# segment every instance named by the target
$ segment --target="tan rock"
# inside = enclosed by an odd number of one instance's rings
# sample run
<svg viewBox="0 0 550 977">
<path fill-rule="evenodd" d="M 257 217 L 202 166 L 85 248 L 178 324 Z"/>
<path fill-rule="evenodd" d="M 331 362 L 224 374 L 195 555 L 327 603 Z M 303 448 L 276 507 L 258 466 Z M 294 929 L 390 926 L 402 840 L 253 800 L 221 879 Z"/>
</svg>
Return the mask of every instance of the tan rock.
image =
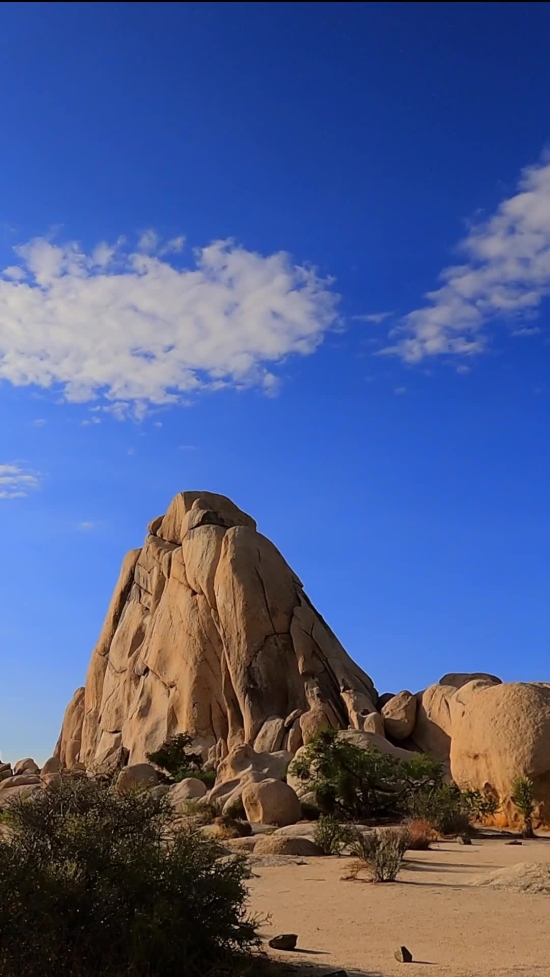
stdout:
<svg viewBox="0 0 550 977">
<path fill-rule="evenodd" d="M 458 689 L 475 679 L 484 680 L 491 684 L 501 684 L 502 680 L 496 676 L 488 673 L 478 672 L 472 673 L 449 673 L 444 675 L 439 681 L 440 685 L 452 686 Z"/>
<path fill-rule="evenodd" d="M 391 755 L 401 759 L 408 760 L 415 755 L 413 751 L 407 750 L 396 746 L 384 737 L 374 733 L 357 730 L 345 730 L 338 733 L 338 737 L 360 748 L 368 750 L 376 750 L 381 753 Z"/>
<path fill-rule="evenodd" d="M 54 751 L 54 757 L 58 758 L 63 767 L 73 767 L 80 755 L 80 749 L 82 741 L 82 727 L 84 720 L 84 700 L 85 690 L 83 686 L 75 692 L 65 711 L 61 732 Z"/>
<path fill-rule="evenodd" d="M 0 791 L 0 810 L 5 810 L 9 807 L 11 803 L 26 799 L 32 795 L 35 791 L 39 791 L 43 789 L 42 784 L 40 782 L 30 784 L 14 786 L 10 788 Z"/>
<path fill-rule="evenodd" d="M 284 744 L 296 749 L 323 726 L 346 727 L 351 716 L 373 709 L 377 694 L 369 677 L 353 662 L 310 603 L 299 580 L 272 543 L 256 531 L 255 521 L 225 497 L 205 492 L 184 492 L 174 498 L 164 517 L 153 520 L 143 547 L 125 558 L 104 625 L 91 660 L 84 693 L 79 690 L 67 712 L 56 752 L 64 767 L 83 761 L 90 769 L 102 757 L 122 747 L 128 750 L 131 764 L 142 762 L 172 734 L 187 731 L 206 756 L 216 763 L 241 744 L 255 745 L 260 753 L 274 753 Z"/>
<path fill-rule="evenodd" d="M 20 760 L 16 763 L 13 770 L 14 776 L 21 774 L 39 774 L 40 768 L 32 758 L 28 758 Z"/>
<path fill-rule="evenodd" d="M 127 764 L 129 755 L 128 750 L 119 744 L 108 748 L 97 756 L 90 765 L 90 772 L 93 776 L 100 777 L 111 777 L 124 768 Z M 77 764 L 72 769 L 86 769 L 83 764 Z"/>
<path fill-rule="evenodd" d="M 62 781 L 62 776 L 60 772 L 55 773 L 51 773 L 41 774 L 40 779 L 44 787 L 57 787 L 61 785 Z"/>
<path fill-rule="evenodd" d="M 386 732 L 384 718 L 380 713 L 373 711 L 361 717 L 362 724 L 359 728 L 366 732 L 373 733 L 383 737 L 385 737 Z"/>
<path fill-rule="evenodd" d="M 273 835 L 279 837 L 294 838 L 304 838 L 313 841 L 318 822 L 303 820 L 298 823 L 277 828 Z"/>
<path fill-rule="evenodd" d="M 13 775 L 13 771 L 10 764 L 2 764 L 0 767 L 0 782 L 7 779 L 11 778 Z"/>
<path fill-rule="evenodd" d="M 254 848 L 254 855 L 276 855 L 300 857 L 318 857 L 323 854 L 320 848 L 312 841 L 303 837 L 287 837 L 274 834 L 272 835 L 263 835 L 258 838 Z"/>
<path fill-rule="evenodd" d="M 138 789 L 153 787 L 157 786 L 159 782 L 159 778 L 157 770 L 150 764 L 146 763 L 135 764 L 130 765 L 121 770 L 117 779 L 117 786 L 118 790 Z"/>
<path fill-rule="evenodd" d="M 450 752 L 452 723 L 451 716 L 451 700 L 456 691 L 454 686 L 434 684 L 416 696 L 417 708 L 413 739 L 420 750 L 427 753 L 440 762 L 448 765 Z"/>
<path fill-rule="evenodd" d="M 11 788 L 19 787 L 37 784 L 40 784 L 40 777 L 36 774 L 22 772 L 24 773 L 17 774 L 0 782 L 0 791 L 7 790 Z"/>
<path fill-rule="evenodd" d="M 282 781 L 274 779 L 267 779 L 257 783 L 251 783 L 244 787 L 242 794 L 242 801 L 246 815 L 248 821 L 281 826 L 293 824 L 301 819 L 301 807 L 300 802 L 294 790 Z"/>
<path fill-rule="evenodd" d="M 299 748 L 303 745 L 303 738 L 300 723 L 300 719 L 297 718 L 288 733 L 286 748 L 290 754 L 295 754 Z"/>
<path fill-rule="evenodd" d="M 168 791 L 168 798 L 173 809 L 178 813 L 185 813 L 186 806 L 188 801 L 202 799 L 207 793 L 206 784 L 197 778 L 187 778 L 170 787 Z"/>
<path fill-rule="evenodd" d="M 387 735 L 396 740 L 406 740 L 413 732 L 415 723 L 417 706 L 416 699 L 409 691 L 402 691 L 386 702 L 382 709 L 385 725 Z"/>
<path fill-rule="evenodd" d="M 244 744 L 231 750 L 227 757 L 220 762 L 217 771 L 216 783 L 209 795 L 209 801 L 223 811 L 231 809 L 235 802 L 241 798 L 244 787 L 250 783 L 255 783 L 268 779 L 282 780 L 285 776 L 292 758 L 291 754 L 285 751 L 279 751 L 272 754 L 255 752 L 250 746 Z"/>
<path fill-rule="evenodd" d="M 280 717 L 270 717 L 263 724 L 254 742 L 254 750 L 261 753 L 263 752 L 272 753 L 282 748 L 283 741 L 285 733 L 285 725 L 284 720 Z"/>
<path fill-rule="evenodd" d="M 40 774 L 42 778 L 47 775 L 60 773 L 62 769 L 62 764 L 58 757 L 54 757 L 56 756 L 50 758 L 45 762 L 40 771 Z"/>
<path fill-rule="evenodd" d="M 505 684 L 478 686 L 472 693 L 453 726 L 451 749 L 451 770 L 453 778 L 459 785 L 498 795 L 501 806 L 501 814 L 511 825 L 519 820 L 511 798 L 513 779 L 518 776 L 526 776 L 533 780 L 538 808 L 538 817 L 542 821 L 550 824 L 550 685 L 539 683 L 507 683 Z"/>
</svg>

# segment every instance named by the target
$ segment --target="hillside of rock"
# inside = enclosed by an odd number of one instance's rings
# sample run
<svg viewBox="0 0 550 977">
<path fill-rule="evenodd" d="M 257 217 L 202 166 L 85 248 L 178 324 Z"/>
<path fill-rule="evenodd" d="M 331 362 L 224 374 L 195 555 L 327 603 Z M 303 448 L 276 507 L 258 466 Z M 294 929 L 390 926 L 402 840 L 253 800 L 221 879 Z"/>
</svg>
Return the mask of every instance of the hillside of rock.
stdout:
<svg viewBox="0 0 550 977">
<path fill-rule="evenodd" d="M 528 776 L 534 781 L 540 820 L 550 821 L 550 683 L 504 683 L 487 673 L 448 673 L 424 691 L 378 695 L 371 678 L 355 664 L 307 597 L 302 584 L 274 545 L 257 531 L 255 521 L 226 497 L 206 492 L 183 492 L 175 497 L 164 516 L 152 520 L 143 547 L 129 552 L 124 560 L 102 630 L 91 659 L 85 686 L 77 690 L 67 709 L 55 754 L 64 768 L 110 769 L 141 763 L 171 735 L 185 730 L 218 772 L 212 796 L 220 804 L 233 802 L 249 783 L 284 779 L 291 757 L 325 725 L 350 731 L 357 745 L 407 756 L 409 751 L 426 752 L 443 763 L 457 783 L 497 796 L 502 819 L 512 824 L 518 817 L 511 799 L 513 777 Z"/>
<path fill-rule="evenodd" d="M 374 711 L 377 695 L 371 679 L 354 663 L 308 599 L 301 582 L 272 543 L 257 531 L 255 521 L 225 497 L 204 492 L 183 492 L 175 497 L 164 516 L 153 520 L 143 546 L 126 555 L 98 643 L 93 652 L 84 691 L 78 690 L 67 711 L 56 753 L 64 764 L 96 762 L 122 745 L 128 752 L 130 762 L 140 762 L 176 731 L 187 730 L 211 757 L 221 760 L 235 746 L 248 743 L 261 753 L 287 748 L 292 752 L 324 725 L 361 727 L 362 717 Z"/>
</svg>

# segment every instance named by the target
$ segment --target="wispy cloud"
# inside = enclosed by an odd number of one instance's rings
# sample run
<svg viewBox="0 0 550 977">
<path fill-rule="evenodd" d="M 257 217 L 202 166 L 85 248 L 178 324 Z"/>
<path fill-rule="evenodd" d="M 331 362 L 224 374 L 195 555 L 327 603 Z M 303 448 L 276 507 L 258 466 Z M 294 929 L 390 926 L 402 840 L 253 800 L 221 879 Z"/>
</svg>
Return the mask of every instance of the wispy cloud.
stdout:
<svg viewBox="0 0 550 977">
<path fill-rule="evenodd" d="M 146 230 L 133 250 L 121 239 L 113 245 L 101 242 L 87 254 L 76 241 L 61 245 L 40 237 L 14 249 L 19 262 L 0 272 L 0 378 L 16 386 L 34 385 L 58 390 L 67 401 L 104 403 L 118 416 L 145 412 L 148 406 L 184 402 L 184 397 L 206 388 L 258 386 L 267 393 L 274 393 L 278 382 L 272 368 L 290 354 L 311 355 L 337 321 L 336 301 L 331 281 L 320 278 L 313 269 L 294 264 L 286 253 L 263 256 L 229 241 L 217 241 L 194 252 L 190 267 L 175 267 L 168 255 L 182 251 L 184 238 L 162 242 L 154 230 Z"/>
<path fill-rule="evenodd" d="M 464 263 L 445 268 L 439 276 L 443 286 L 426 294 L 427 304 L 407 315 L 393 333 L 394 343 L 381 352 L 398 355 L 408 362 L 417 362 L 426 357 L 444 354 L 469 355 L 482 352 L 488 344 L 487 326 L 495 320 L 532 319 L 537 313 L 542 300 L 550 294 L 550 156 L 522 171 L 517 193 L 501 202 L 494 214 L 484 221 L 474 224 L 457 248 L 467 258 Z M 515 335 L 535 334 L 515 327 Z"/>
<path fill-rule="evenodd" d="M 35 472 L 23 468 L 20 464 L 14 463 L 10 464 L 0 464 L 0 499 L 12 499 L 23 498 L 27 496 L 32 492 L 40 488 L 40 476 Z"/>
<path fill-rule="evenodd" d="M 37 418 L 32 422 L 34 427 L 39 428 L 44 427 L 46 424 L 46 420 L 43 418 Z"/>
<path fill-rule="evenodd" d="M 78 524 L 78 528 L 82 531 L 89 532 L 96 528 L 98 524 L 93 521 L 82 521 Z"/>
<path fill-rule="evenodd" d="M 383 312 L 357 315 L 351 316 L 352 320 L 366 322 L 376 324 L 380 324 L 393 315 L 394 315 L 394 311 L 387 311 Z"/>
<path fill-rule="evenodd" d="M 193 451 L 197 450 L 195 445 L 184 444 L 183 445 L 179 445 L 179 450 L 189 451 Z"/>
</svg>

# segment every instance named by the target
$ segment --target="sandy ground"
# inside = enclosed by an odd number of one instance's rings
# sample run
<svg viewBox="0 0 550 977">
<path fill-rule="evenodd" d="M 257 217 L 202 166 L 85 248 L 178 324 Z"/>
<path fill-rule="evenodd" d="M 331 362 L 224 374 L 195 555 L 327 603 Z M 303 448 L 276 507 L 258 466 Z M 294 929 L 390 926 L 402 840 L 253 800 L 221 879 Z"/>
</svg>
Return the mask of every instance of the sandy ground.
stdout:
<svg viewBox="0 0 550 977">
<path fill-rule="evenodd" d="M 550 977 L 550 896 L 493 890 L 469 885 L 474 878 L 519 862 L 550 862 L 550 837 L 508 847 L 503 840 L 480 840 L 467 847 L 452 843 L 435 844 L 430 852 L 407 852 L 405 867 L 394 885 L 344 881 L 348 858 L 317 858 L 275 867 L 253 866 L 254 876 L 250 884 L 252 911 L 272 917 L 261 929 L 266 939 L 283 932 L 298 933 L 300 952 L 272 954 L 286 963 L 314 965 L 327 971 L 345 969 L 351 977 L 387 977 L 405 973 L 427 977 L 501 977 L 512 974 L 521 977 Z M 394 960 L 394 950 L 403 943 L 412 951 L 416 963 L 405 965 Z"/>
</svg>

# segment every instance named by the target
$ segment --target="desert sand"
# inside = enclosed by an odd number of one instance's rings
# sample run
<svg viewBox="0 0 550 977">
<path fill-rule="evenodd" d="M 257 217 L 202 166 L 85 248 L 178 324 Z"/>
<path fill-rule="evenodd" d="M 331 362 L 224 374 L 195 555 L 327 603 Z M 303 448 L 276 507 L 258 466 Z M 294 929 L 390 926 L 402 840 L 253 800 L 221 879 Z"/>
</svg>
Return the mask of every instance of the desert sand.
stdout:
<svg viewBox="0 0 550 977">
<path fill-rule="evenodd" d="M 404 973 L 438 977 L 505 977 L 550 977 L 550 895 L 497 890 L 472 884 L 495 870 L 523 862 L 550 862 L 550 838 L 542 838 L 516 846 L 506 845 L 504 840 L 474 840 L 472 846 L 437 842 L 429 852 L 409 852 L 397 883 L 376 885 L 368 882 L 341 880 L 350 861 L 346 858 L 320 858 L 298 859 L 287 865 L 254 865 L 250 889 L 252 911 L 272 917 L 261 929 L 266 940 L 283 931 L 298 933 L 300 952 L 285 953 L 270 951 L 275 959 L 292 964 L 314 966 L 319 973 L 343 969 L 352 977 L 392 977 Z M 403 943 L 412 951 L 415 963 L 405 965 L 394 960 L 394 950 Z"/>
</svg>

